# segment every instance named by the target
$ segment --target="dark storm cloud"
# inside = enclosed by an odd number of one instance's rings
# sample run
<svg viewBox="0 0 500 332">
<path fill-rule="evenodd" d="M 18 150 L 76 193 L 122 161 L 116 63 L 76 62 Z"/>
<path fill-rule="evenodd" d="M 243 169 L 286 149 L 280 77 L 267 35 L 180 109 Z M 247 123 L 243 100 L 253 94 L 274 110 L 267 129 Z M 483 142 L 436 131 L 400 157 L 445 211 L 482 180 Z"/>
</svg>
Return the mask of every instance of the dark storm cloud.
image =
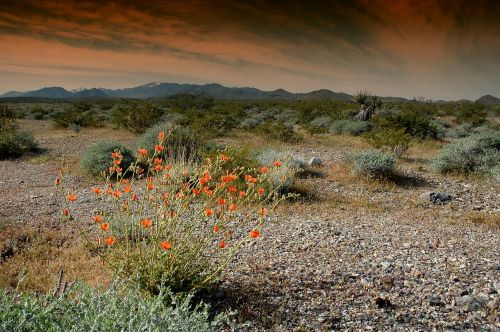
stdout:
<svg viewBox="0 0 500 332">
<path fill-rule="evenodd" d="M 234 68 L 256 68 L 315 79 L 331 80 L 335 77 L 346 77 L 350 71 L 353 77 L 370 79 L 386 84 L 404 79 L 409 80 L 423 68 L 432 68 L 445 74 L 464 67 L 475 70 L 490 81 L 495 81 L 487 73 L 500 71 L 498 59 L 500 55 L 500 1 L 483 0 L 471 1 L 418 0 L 290 1 L 201 1 L 197 0 L 179 1 L 67 1 L 5 0 L 0 3 L 0 37 L 17 36 L 60 43 L 83 49 L 146 54 L 164 54 L 178 58 Z M 248 50 L 240 49 L 243 43 L 248 45 Z"/>
</svg>

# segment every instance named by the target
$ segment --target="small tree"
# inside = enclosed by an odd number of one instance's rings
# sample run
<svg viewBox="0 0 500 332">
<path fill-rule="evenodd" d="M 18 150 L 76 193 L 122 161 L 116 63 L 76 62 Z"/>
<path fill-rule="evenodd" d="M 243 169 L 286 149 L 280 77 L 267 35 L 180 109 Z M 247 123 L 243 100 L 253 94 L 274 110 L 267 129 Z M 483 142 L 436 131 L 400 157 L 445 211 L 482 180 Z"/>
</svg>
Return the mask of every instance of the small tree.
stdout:
<svg viewBox="0 0 500 332">
<path fill-rule="evenodd" d="M 382 100 L 377 96 L 372 96 L 369 92 L 365 91 L 359 91 L 354 95 L 352 100 L 360 106 L 360 112 L 356 115 L 356 119 L 362 121 L 368 121 L 378 108 L 382 107 Z"/>
</svg>

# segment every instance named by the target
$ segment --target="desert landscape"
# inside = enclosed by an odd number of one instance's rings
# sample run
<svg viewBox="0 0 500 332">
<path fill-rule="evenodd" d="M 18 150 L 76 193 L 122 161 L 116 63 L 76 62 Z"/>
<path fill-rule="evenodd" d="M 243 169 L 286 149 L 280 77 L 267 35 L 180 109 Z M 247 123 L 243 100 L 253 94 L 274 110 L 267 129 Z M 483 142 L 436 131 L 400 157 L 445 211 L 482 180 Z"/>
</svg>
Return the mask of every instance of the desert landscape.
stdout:
<svg viewBox="0 0 500 332">
<path fill-rule="evenodd" d="M 391 18 L 383 26 L 363 1 L 331 3 L 327 6 L 297 4 L 282 8 L 272 2 L 246 5 L 221 2 L 137 5 L 119 2 L 106 5 L 49 2 L 42 4 L 26 1 L 0 3 L 0 39 L 6 47 L 0 54 L 0 324 L 0 331 L 497 331 L 500 327 L 500 86 L 495 39 L 499 25 L 493 18 L 498 5 L 481 0 L 474 9 L 461 5 L 411 1 L 379 3 L 382 13 Z M 452 44 L 463 56 L 450 57 L 445 46 L 428 58 L 420 42 L 440 29 L 448 29 L 432 41 L 434 48 Z M 310 48 L 319 51 L 310 57 L 298 50 L 283 58 L 282 50 Z M 397 53 L 394 37 L 417 53 Z M 475 51 L 463 49 L 471 36 L 478 36 Z M 193 17 L 203 9 L 209 13 L 198 27 Z M 24 49 L 29 45 L 39 46 L 41 56 L 33 56 Z M 321 76 L 326 69 L 338 74 L 339 81 Z M 371 33 L 350 25 L 349 14 Z M 369 36 L 384 44 L 384 50 L 362 38 Z M 442 67 L 450 59 L 454 82 Z M 458 24 L 464 12 L 470 13 L 469 23 Z M 455 45 L 453 35 L 461 33 L 463 44 Z M 271 40 L 277 44 L 262 50 L 262 42 Z M 420 28 L 415 30 L 398 20 L 402 18 Z M 294 21 L 280 31 L 275 25 Z M 83 84 L 108 87 L 73 88 Z M 324 46 L 324 40 L 337 42 L 336 46 Z M 135 73 L 128 72 L 130 63 L 137 66 Z M 166 24 L 161 29 L 149 22 Z M 411 74 L 402 67 L 413 65 Z"/>
</svg>

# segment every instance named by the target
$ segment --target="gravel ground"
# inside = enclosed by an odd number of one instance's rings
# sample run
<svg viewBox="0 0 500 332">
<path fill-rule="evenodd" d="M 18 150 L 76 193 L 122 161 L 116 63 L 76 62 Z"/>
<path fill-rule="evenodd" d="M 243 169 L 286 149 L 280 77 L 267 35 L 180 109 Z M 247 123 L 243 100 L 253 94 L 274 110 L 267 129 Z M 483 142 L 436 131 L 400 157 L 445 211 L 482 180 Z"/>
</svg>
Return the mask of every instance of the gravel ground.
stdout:
<svg viewBox="0 0 500 332">
<path fill-rule="evenodd" d="M 347 152 L 327 147 L 316 149 L 298 147 L 293 153 L 305 160 L 317 155 L 326 162 L 318 171 L 325 176 L 299 180 L 316 192 L 316 200 L 292 203 L 280 208 L 278 221 L 272 220 L 257 241 L 239 253 L 211 300 L 217 308 L 238 310 L 238 330 L 274 330 L 279 331 L 302 330 L 320 331 L 327 330 L 380 330 L 384 331 L 469 330 L 500 331 L 500 229 L 489 224 L 462 222 L 460 216 L 473 211 L 499 219 L 500 204 L 498 184 L 492 183 L 451 179 L 409 169 L 403 171 L 410 177 L 421 179 L 420 184 L 375 190 L 328 178 L 329 171 Z M 52 181 L 57 173 L 57 157 L 69 154 L 77 158 L 88 144 L 100 136 L 83 132 L 68 138 L 68 132 L 48 133 L 42 125 L 36 134 L 48 152 L 48 161 L 35 162 L 30 157 L 12 161 L 0 161 L 0 220 L 7 224 L 42 224 L 50 226 L 60 211 Z M 426 191 L 444 191 L 455 197 L 450 204 L 434 205 L 419 200 L 419 195 Z M 92 208 L 90 199 L 84 198 L 84 193 L 89 192 L 90 184 L 84 178 L 74 177 L 73 184 L 80 188 L 80 209 L 88 213 Z"/>
</svg>

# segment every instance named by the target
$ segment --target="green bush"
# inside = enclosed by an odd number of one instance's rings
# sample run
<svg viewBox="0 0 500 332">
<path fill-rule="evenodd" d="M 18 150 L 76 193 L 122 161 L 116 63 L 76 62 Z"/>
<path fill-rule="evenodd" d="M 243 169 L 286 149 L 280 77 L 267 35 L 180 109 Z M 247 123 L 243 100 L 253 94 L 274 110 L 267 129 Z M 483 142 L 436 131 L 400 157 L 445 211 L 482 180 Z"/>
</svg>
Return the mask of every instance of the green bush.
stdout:
<svg viewBox="0 0 500 332">
<path fill-rule="evenodd" d="M 330 133 L 335 134 L 343 134 L 347 135 L 358 136 L 366 132 L 371 131 L 373 127 L 372 123 L 366 121 L 346 120 L 340 120 L 333 122 L 330 128 Z"/>
<path fill-rule="evenodd" d="M 56 128 L 69 128 L 70 126 L 91 127 L 102 127 L 105 121 L 106 117 L 94 108 L 86 109 L 88 108 L 80 108 L 73 106 L 65 109 L 61 111 L 56 111 L 49 114 Z"/>
<path fill-rule="evenodd" d="M 142 134 L 150 127 L 157 123 L 163 115 L 163 110 L 157 106 L 153 104 L 145 102 L 139 102 L 137 103 L 130 103 L 117 106 L 112 112 L 111 117 L 111 121 L 116 128 L 123 128 L 137 134 Z"/>
<path fill-rule="evenodd" d="M 255 129 L 258 134 L 270 139 L 278 140 L 283 142 L 292 143 L 297 143 L 303 140 L 302 136 L 295 132 L 292 128 L 288 127 L 281 123 L 272 121 L 265 121 L 256 127 Z"/>
<path fill-rule="evenodd" d="M 487 132 L 470 136 L 465 138 L 460 139 L 445 146 L 437 157 L 431 161 L 432 168 L 441 173 L 447 173 L 454 172 L 467 174 L 470 173 L 480 173 L 487 174 L 495 171 L 500 163 L 500 132 Z"/>
<path fill-rule="evenodd" d="M 482 125 L 486 123 L 487 112 L 485 110 L 485 105 L 479 104 L 462 104 L 458 106 L 458 111 L 456 115 L 457 121 L 460 124 L 468 123 L 475 127 Z"/>
<path fill-rule="evenodd" d="M 332 123 L 333 119 L 331 117 L 327 116 L 322 116 L 318 117 L 313 120 L 308 124 L 307 129 L 310 133 L 325 133 L 328 129 Z"/>
<path fill-rule="evenodd" d="M 363 150 L 351 156 L 355 170 L 360 174 L 365 175 L 372 178 L 388 176 L 394 172 L 396 163 L 395 159 L 392 155 L 386 154 L 378 150 Z"/>
<path fill-rule="evenodd" d="M 0 108 L 0 159 L 4 159 L 12 157 L 17 157 L 25 153 L 38 150 L 38 145 L 31 133 L 20 131 L 15 121 L 15 112 L 5 106 Z"/>
<path fill-rule="evenodd" d="M 413 138 L 409 134 L 405 133 L 405 129 L 396 129 L 385 128 L 363 134 L 363 138 L 373 147 L 377 149 L 381 149 L 387 152 L 392 152 L 398 155 L 403 154 L 409 147 Z"/>
<path fill-rule="evenodd" d="M 389 129 L 398 130 L 403 129 L 406 134 L 418 139 L 438 139 L 442 138 L 443 130 L 440 128 L 432 117 L 426 114 L 414 111 L 408 111 L 386 113 L 375 115 L 372 119 L 373 123 L 376 125 L 377 129 Z"/>
<path fill-rule="evenodd" d="M 165 159 L 184 160 L 198 160 L 204 147 L 204 143 L 198 137 L 193 134 L 189 128 L 180 126 L 173 126 L 168 123 L 159 123 L 149 129 L 137 139 L 137 149 L 145 148 L 148 152 L 148 156 L 152 156 L 155 152 L 155 145 L 158 144 L 158 135 L 160 132 L 164 132 L 166 137 L 164 144 L 164 150 L 160 153 L 158 153 L 158 157 Z"/>
<path fill-rule="evenodd" d="M 224 114 L 208 113 L 209 114 L 200 114 L 199 116 L 193 117 L 189 123 L 189 127 L 195 132 L 199 133 L 203 137 L 207 139 L 217 137 L 222 137 L 228 135 L 232 130 L 238 126 L 238 121 L 232 117 L 228 116 Z"/>
<path fill-rule="evenodd" d="M 192 295 L 181 298 L 164 289 L 156 296 L 150 296 L 124 282 L 115 281 L 109 288 L 103 288 L 94 289 L 82 283 L 75 284 L 64 294 L 58 296 L 23 293 L 16 291 L 0 290 L 0 331 L 175 331 L 208 331 L 219 330 L 230 321 L 227 315 L 219 314 L 213 317 L 210 312 L 210 307 L 204 303 L 192 304 Z"/>
<path fill-rule="evenodd" d="M 101 141 L 92 145 L 86 150 L 80 163 L 80 166 L 89 174 L 95 176 L 103 176 L 103 171 L 107 175 L 115 172 L 110 172 L 110 167 L 114 167 L 112 155 L 113 152 L 119 152 L 123 155 L 122 161 L 119 166 L 125 172 L 135 160 L 131 151 L 119 143 L 110 141 Z"/>
</svg>

